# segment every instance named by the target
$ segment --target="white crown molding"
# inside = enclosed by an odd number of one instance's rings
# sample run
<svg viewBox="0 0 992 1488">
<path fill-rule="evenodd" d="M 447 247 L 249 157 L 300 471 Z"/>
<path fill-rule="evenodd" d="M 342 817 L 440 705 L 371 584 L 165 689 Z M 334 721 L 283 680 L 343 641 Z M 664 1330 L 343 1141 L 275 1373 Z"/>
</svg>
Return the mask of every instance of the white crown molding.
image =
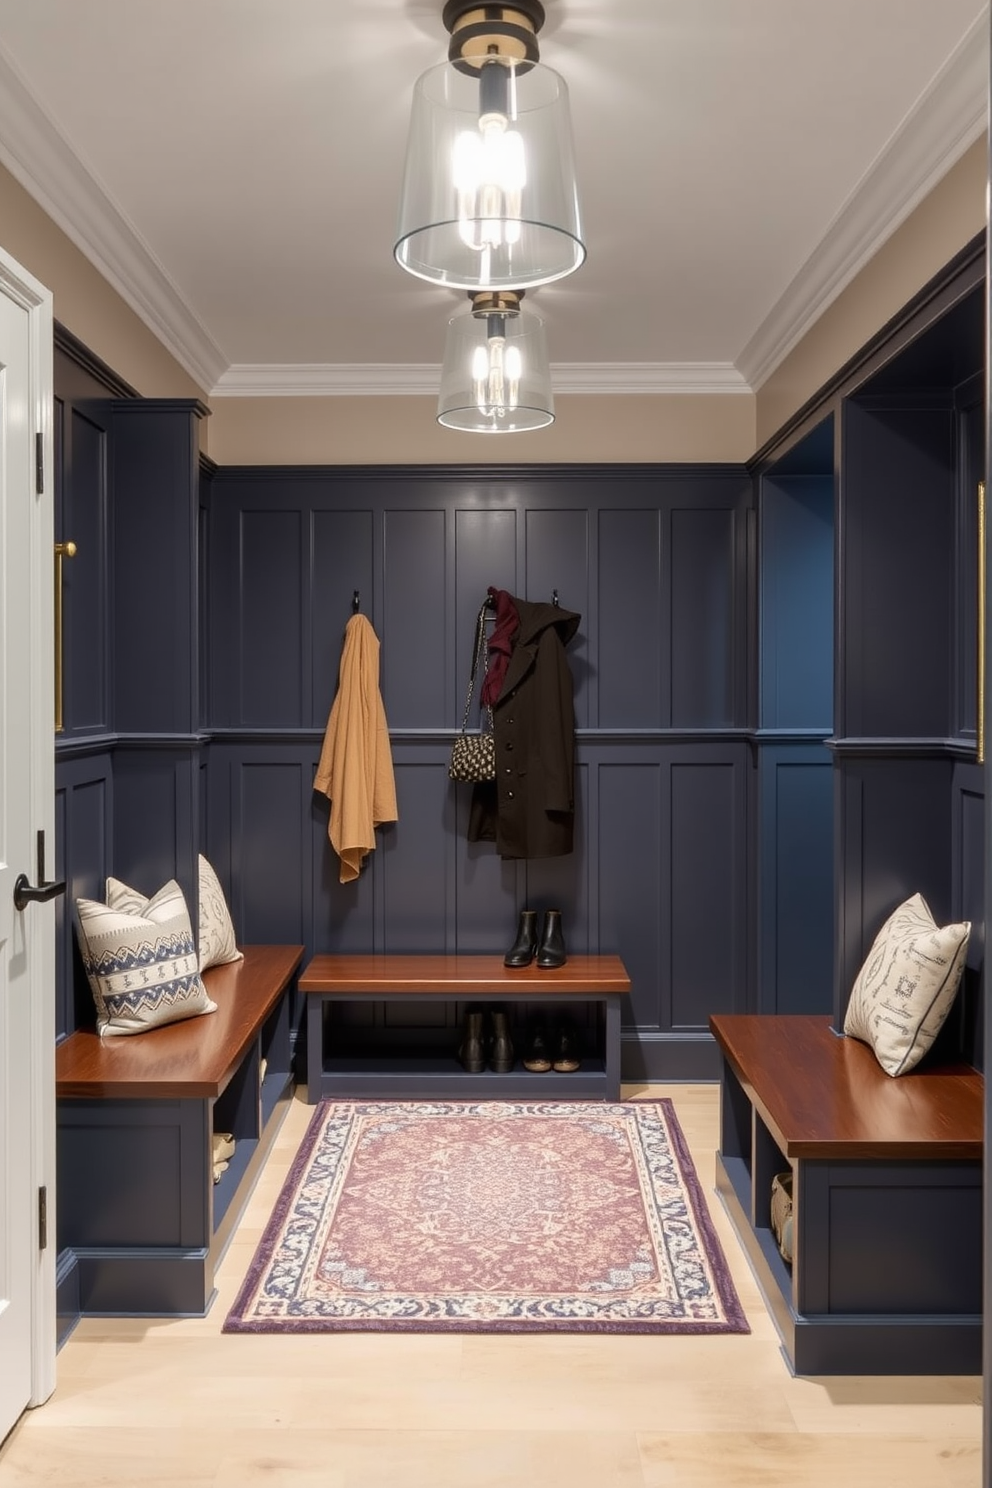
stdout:
<svg viewBox="0 0 992 1488">
<path fill-rule="evenodd" d="M 210 390 L 210 397 L 296 397 L 437 395 L 442 370 L 438 364 L 326 364 L 290 365 L 242 364 L 229 367 Z M 640 363 L 626 364 L 562 363 L 550 366 L 555 395 L 590 394 L 658 395 L 663 394 L 749 394 L 751 390 L 740 374 L 730 363 L 666 364 Z"/>
<path fill-rule="evenodd" d="M 627 395 L 748 394 L 752 391 L 741 374 L 731 363 L 701 362 L 693 363 L 564 363 L 550 366 L 555 394 L 623 394 Z"/>
<path fill-rule="evenodd" d="M 899 129 L 873 163 L 812 254 L 741 353 L 736 363 L 747 383 L 757 391 L 834 300 L 988 126 L 989 63 L 988 15 L 983 13 L 976 21 Z"/>
<path fill-rule="evenodd" d="M 0 161 L 202 388 L 210 388 L 227 365 L 227 359 L 193 313 L 134 228 L 36 102 L 10 60 L 0 46 Z"/>
<path fill-rule="evenodd" d="M 440 365 L 369 363 L 358 364 L 235 364 L 227 368 L 210 390 L 210 397 L 295 397 L 437 395 L 440 378 Z"/>
</svg>

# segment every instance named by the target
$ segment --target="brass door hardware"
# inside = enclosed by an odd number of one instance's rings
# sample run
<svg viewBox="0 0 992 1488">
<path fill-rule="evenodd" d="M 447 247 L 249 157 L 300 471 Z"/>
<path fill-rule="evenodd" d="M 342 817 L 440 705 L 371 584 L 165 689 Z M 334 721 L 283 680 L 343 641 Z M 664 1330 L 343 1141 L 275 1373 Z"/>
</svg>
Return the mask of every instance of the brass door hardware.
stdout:
<svg viewBox="0 0 992 1488">
<path fill-rule="evenodd" d="M 56 543 L 54 547 L 55 569 L 54 591 L 55 671 L 55 733 L 62 732 L 64 727 L 63 718 L 63 616 L 62 593 L 62 571 L 64 558 L 73 558 L 78 550 L 74 541 Z"/>
<path fill-rule="evenodd" d="M 985 761 L 985 682 L 986 648 L 986 484 L 982 480 L 978 485 L 977 538 L 977 595 L 978 615 L 977 638 L 977 695 L 976 718 L 976 762 L 983 765 Z"/>
</svg>

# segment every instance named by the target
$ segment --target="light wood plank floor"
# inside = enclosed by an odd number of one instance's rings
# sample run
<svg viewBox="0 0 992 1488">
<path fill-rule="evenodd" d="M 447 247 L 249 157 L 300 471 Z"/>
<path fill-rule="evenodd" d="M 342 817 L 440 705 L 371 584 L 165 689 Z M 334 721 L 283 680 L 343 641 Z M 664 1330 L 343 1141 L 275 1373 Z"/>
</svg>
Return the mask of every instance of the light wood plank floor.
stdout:
<svg viewBox="0 0 992 1488">
<path fill-rule="evenodd" d="M 218 1298 L 208 1318 L 193 1320 L 83 1320 L 59 1355 L 58 1388 L 49 1404 L 25 1415 L 0 1452 L 2 1488 L 55 1483 L 60 1488 L 246 1488 L 257 1483 L 295 1488 L 632 1488 L 944 1488 L 981 1488 L 981 1381 L 976 1377 L 794 1379 L 788 1373 L 769 1317 L 712 1185 L 719 1113 L 716 1086 L 669 1085 L 625 1090 L 625 1096 L 673 1096 L 753 1331 L 749 1336 L 710 1337 L 339 1335 L 288 1337 L 221 1336 L 223 1322 L 313 1109 L 295 1101 L 221 1270 Z"/>
</svg>

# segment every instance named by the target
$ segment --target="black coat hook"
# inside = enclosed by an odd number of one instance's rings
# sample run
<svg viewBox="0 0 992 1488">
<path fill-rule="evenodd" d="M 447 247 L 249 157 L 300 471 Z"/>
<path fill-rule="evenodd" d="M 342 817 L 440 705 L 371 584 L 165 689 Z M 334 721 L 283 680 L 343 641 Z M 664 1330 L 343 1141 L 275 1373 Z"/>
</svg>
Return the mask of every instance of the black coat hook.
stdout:
<svg viewBox="0 0 992 1488">
<path fill-rule="evenodd" d="M 358 589 L 353 590 L 352 603 L 352 609 L 355 614 L 360 613 L 360 593 Z"/>
<path fill-rule="evenodd" d="M 554 607 L 559 607 L 559 600 L 558 589 L 553 589 L 552 603 Z"/>
</svg>

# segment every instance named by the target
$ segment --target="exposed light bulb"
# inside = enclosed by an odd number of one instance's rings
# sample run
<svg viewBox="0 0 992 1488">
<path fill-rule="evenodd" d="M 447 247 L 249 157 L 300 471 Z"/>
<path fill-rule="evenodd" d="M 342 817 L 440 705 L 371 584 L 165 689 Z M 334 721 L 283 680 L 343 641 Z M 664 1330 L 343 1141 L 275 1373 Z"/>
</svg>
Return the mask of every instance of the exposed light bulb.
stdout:
<svg viewBox="0 0 992 1488">
<path fill-rule="evenodd" d="M 504 65 L 495 60 L 480 69 L 480 112 L 477 130 L 462 131 L 456 138 L 453 151 L 452 173 L 460 238 L 465 245 L 479 252 L 519 242 L 523 191 L 527 179 L 524 143 L 521 134 L 508 126 L 515 115 L 515 89 Z"/>
<path fill-rule="evenodd" d="M 504 317 L 490 316 L 485 345 L 478 344 L 473 351 L 472 364 L 473 393 L 477 409 L 488 418 L 502 418 L 517 408 L 522 367 L 521 355 L 518 346 L 506 344 Z"/>
</svg>

